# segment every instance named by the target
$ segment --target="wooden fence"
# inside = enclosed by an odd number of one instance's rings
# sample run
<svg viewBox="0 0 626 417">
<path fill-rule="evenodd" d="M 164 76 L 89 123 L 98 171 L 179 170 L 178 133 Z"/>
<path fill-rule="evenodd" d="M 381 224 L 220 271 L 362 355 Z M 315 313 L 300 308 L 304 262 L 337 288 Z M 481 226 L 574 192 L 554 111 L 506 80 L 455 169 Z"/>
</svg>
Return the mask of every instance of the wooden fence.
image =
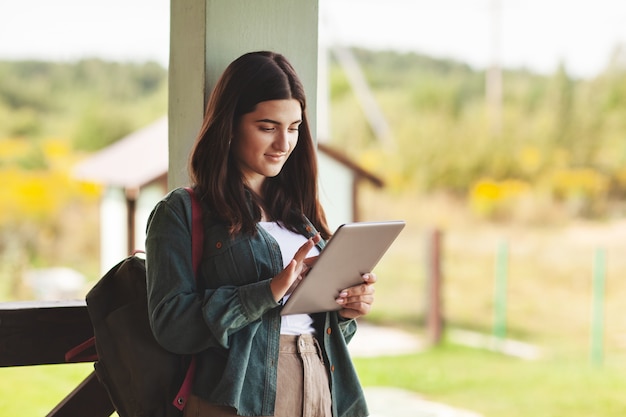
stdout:
<svg viewBox="0 0 626 417">
<path fill-rule="evenodd" d="M 65 356 L 68 351 L 93 336 L 93 330 L 85 303 L 79 301 L 73 302 L 61 301 L 59 302 L 28 302 L 0 303 L 0 367 L 9 367 L 54 364 L 66 364 Z M 51 417 L 107 417 L 114 413 L 114 409 L 105 390 L 99 382 L 93 371 L 46 416 Z M 46 387 L 31 387 L 33 397 L 37 395 L 37 390 Z"/>
</svg>

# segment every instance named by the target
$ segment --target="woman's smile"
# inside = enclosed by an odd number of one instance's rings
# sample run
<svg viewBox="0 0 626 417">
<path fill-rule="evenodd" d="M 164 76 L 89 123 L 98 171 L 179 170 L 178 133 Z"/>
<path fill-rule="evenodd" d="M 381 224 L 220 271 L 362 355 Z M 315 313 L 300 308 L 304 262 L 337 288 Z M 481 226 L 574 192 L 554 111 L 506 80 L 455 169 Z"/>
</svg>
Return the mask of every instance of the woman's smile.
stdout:
<svg viewBox="0 0 626 417">
<path fill-rule="evenodd" d="M 284 160 L 286 160 L 287 153 L 280 153 L 276 154 L 266 154 L 266 158 L 267 157 L 271 160 L 277 162 L 281 162 Z"/>
</svg>

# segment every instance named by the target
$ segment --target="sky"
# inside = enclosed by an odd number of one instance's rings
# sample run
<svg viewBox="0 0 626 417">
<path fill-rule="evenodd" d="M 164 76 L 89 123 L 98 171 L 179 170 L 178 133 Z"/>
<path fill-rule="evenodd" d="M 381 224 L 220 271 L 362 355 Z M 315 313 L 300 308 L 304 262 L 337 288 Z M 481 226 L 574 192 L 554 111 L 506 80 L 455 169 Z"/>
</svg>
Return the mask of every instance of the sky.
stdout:
<svg viewBox="0 0 626 417">
<path fill-rule="evenodd" d="M 626 43 L 626 0 L 320 0 L 322 31 L 329 41 L 344 45 L 417 52 L 464 61 L 477 68 L 484 68 L 495 62 L 506 67 L 525 67 L 545 73 L 552 73 L 562 61 L 568 71 L 575 76 L 592 77 L 605 68 L 612 50 L 619 43 Z M 35 58 L 39 59 L 70 60 L 93 56 L 116 60 L 156 60 L 167 66 L 169 53 L 169 0 L 109 0 L 102 2 L 83 0 L 5 0 L 0 3 L 0 59 Z"/>
<path fill-rule="evenodd" d="M 381 49 L 388 48 L 426 53 L 431 55 L 459 59 L 483 69 L 495 61 L 504 66 L 524 66 L 543 72 L 553 72 L 562 60 L 567 70 L 579 76 L 593 76 L 604 68 L 615 45 L 619 42 L 626 44 L 626 0 L 371 0 L 328 0 L 332 7 L 330 17 L 332 32 L 341 43 L 365 45 Z M 357 10 L 359 16 L 347 19 L 351 12 Z"/>
</svg>

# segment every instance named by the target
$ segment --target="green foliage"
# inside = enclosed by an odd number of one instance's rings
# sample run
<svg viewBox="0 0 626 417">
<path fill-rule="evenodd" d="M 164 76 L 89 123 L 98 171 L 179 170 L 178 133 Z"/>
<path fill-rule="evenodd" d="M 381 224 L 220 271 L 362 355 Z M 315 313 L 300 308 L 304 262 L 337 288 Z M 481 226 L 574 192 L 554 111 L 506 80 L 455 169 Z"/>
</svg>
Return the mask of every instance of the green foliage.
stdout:
<svg viewBox="0 0 626 417">
<path fill-rule="evenodd" d="M 128 63 L 108 62 L 97 59 L 89 59 L 71 63 L 28 61 L 0 61 L 0 137 L 20 137 L 35 138 L 55 136 L 72 137 L 76 149 L 92 151 L 107 145 L 163 115 L 167 110 L 167 70 L 155 63 Z"/>
<path fill-rule="evenodd" d="M 555 203 L 574 208 L 571 214 L 596 217 L 609 215 L 610 203 L 600 208 L 595 201 L 608 197 L 611 202 L 626 194 L 622 177 L 626 154 L 626 69 L 620 49 L 605 72 L 592 79 L 575 79 L 562 64 L 553 75 L 536 74 L 524 69 L 503 69 L 502 74 L 502 99 L 496 107 L 485 99 L 486 73 L 454 61 L 436 59 L 413 53 L 378 52 L 356 49 L 354 53 L 391 128 L 395 147 L 391 148 L 374 137 L 339 64 L 334 62 L 331 73 L 332 120 L 332 142 L 339 147 L 349 149 L 357 159 L 371 162 L 370 154 L 380 155 L 379 173 L 386 175 L 396 190 L 429 193 L 441 190 L 466 197 L 483 181 L 522 182 L 529 195 L 547 196 Z M 581 193 L 577 175 L 563 175 L 564 172 L 590 171 L 605 179 L 607 187 L 590 187 Z M 515 209 L 515 204 L 508 204 L 509 217 Z"/>
<path fill-rule="evenodd" d="M 77 127 L 74 136 L 74 146 L 77 150 L 94 151 L 105 147 L 132 132 L 134 124 L 124 112 L 112 107 L 105 107 L 92 105 L 85 109 L 77 122 Z"/>
</svg>

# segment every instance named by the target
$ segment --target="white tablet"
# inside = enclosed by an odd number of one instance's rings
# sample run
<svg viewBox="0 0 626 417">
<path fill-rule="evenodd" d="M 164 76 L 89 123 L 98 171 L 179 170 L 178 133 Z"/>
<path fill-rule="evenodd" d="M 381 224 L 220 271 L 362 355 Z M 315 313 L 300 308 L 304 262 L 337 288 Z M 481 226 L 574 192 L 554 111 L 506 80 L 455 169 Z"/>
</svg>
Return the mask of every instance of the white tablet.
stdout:
<svg viewBox="0 0 626 417">
<path fill-rule="evenodd" d="M 335 300 L 341 291 L 347 288 L 364 282 L 361 275 L 367 272 L 371 272 L 405 226 L 405 221 L 385 221 L 383 222 L 358 222 L 341 225 L 330 239 L 313 266 L 306 276 L 291 294 L 281 311 L 282 315 L 305 313 L 312 313 L 337 310 L 342 308 Z"/>
</svg>

